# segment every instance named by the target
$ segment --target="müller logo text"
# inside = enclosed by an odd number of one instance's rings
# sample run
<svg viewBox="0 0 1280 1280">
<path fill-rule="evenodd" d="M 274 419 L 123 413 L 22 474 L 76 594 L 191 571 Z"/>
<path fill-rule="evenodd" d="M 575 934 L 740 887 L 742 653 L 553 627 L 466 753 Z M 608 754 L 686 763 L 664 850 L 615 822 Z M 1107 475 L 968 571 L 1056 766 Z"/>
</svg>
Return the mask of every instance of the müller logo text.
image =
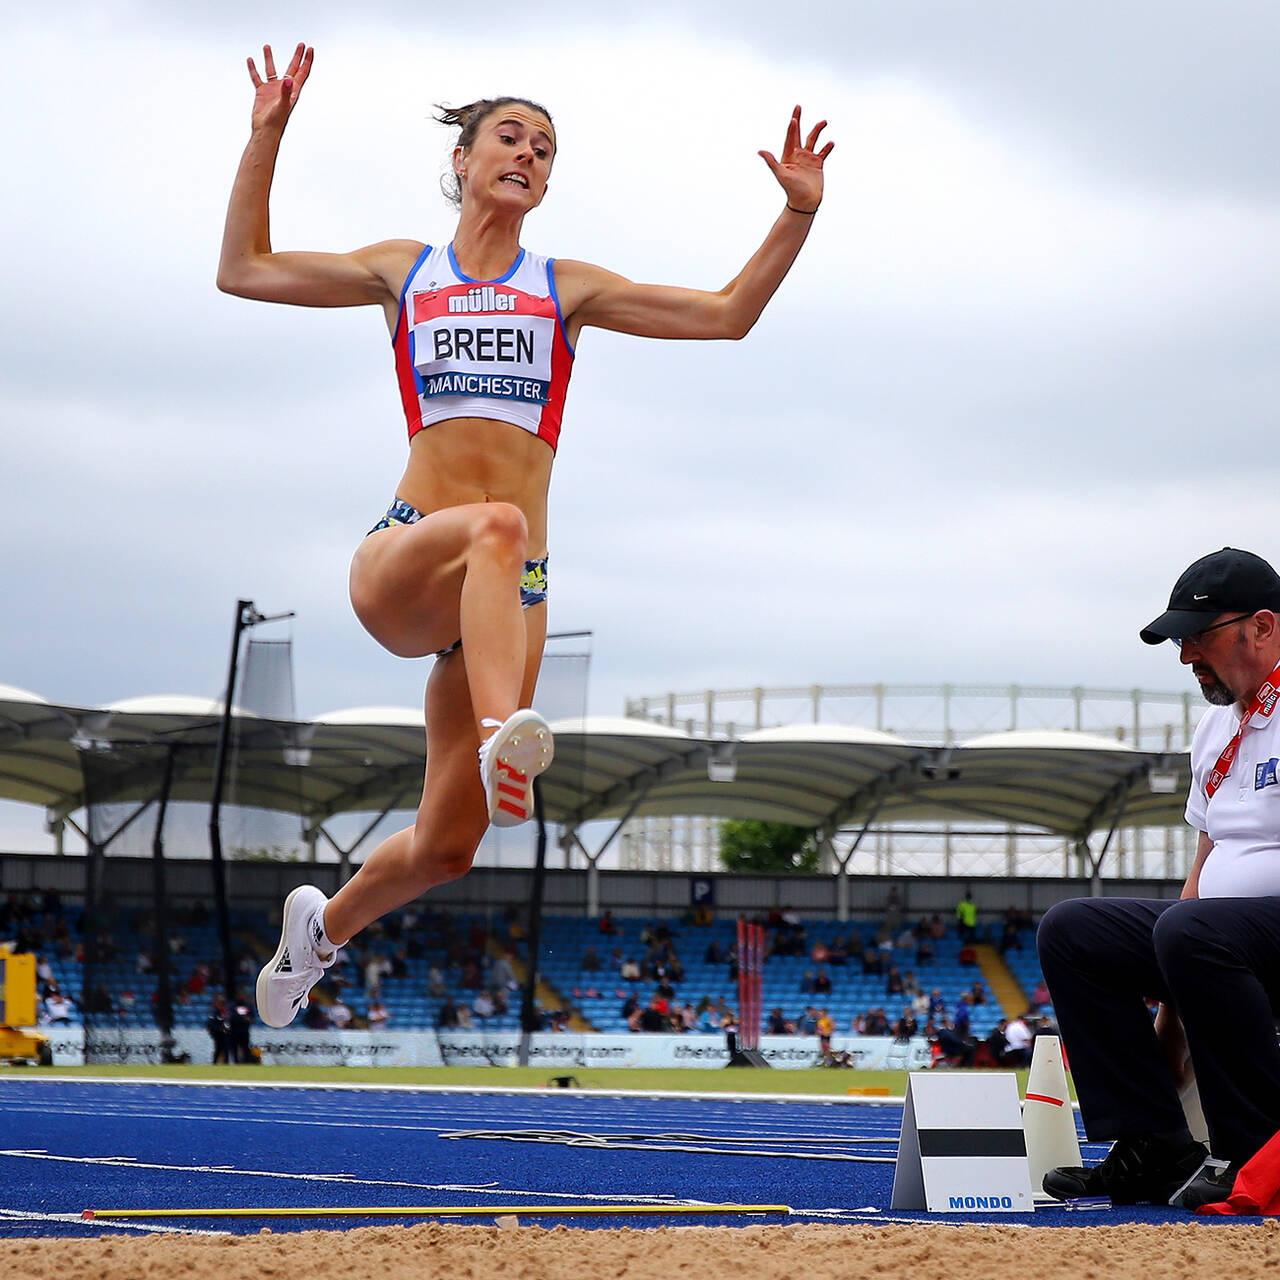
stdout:
<svg viewBox="0 0 1280 1280">
<path fill-rule="evenodd" d="M 517 308 L 518 294 L 497 291 L 491 284 L 473 288 L 464 294 L 453 294 L 448 297 L 448 313 L 512 312 Z"/>
</svg>

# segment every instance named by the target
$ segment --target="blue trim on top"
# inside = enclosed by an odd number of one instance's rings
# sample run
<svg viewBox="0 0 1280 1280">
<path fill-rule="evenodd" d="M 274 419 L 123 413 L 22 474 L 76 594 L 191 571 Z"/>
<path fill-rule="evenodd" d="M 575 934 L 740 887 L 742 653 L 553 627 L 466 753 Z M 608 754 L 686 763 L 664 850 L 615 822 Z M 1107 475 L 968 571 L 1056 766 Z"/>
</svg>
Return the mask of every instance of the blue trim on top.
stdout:
<svg viewBox="0 0 1280 1280">
<path fill-rule="evenodd" d="M 399 330 L 400 323 L 403 318 L 405 301 L 409 285 L 425 260 L 433 251 L 433 246 L 425 245 L 423 251 L 416 260 L 406 277 L 401 290 L 397 315 L 397 322 L 392 334 L 392 344 L 394 349 L 395 337 Z M 411 325 L 409 331 L 412 338 Z"/>
<path fill-rule="evenodd" d="M 476 280 L 464 274 L 459 268 L 451 242 L 447 250 L 450 266 L 459 280 L 469 283 L 478 284 L 497 284 L 506 282 L 519 268 L 525 257 L 525 250 L 522 248 L 511 266 L 502 276 L 489 280 Z"/>
<path fill-rule="evenodd" d="M 553 266 L 556 259 L 546 258 L 546 267 L 547 277 L 550 294 L 555 305 L 561 335 L 571 355 L 577 358 L 573 345 L 569 342 L 554 277 Z"/>
</svg>

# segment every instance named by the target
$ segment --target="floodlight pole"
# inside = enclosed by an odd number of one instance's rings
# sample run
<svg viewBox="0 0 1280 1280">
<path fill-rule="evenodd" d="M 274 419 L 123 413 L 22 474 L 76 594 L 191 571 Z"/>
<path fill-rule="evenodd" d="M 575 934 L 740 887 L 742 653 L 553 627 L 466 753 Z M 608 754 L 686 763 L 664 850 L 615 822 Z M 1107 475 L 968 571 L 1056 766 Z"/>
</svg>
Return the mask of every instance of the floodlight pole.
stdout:
<svg viewBox="0 0 1280 1280">
<path fill-rule="evenodd" d="M 234 697 L 242 632 L 258 624 L 294 617 L 292 612 L 269 616 L 262 615 L 251 601 L 241 599 L 237 601 L 228 673 L 216 750 L 209 823 L 216 919 L 223 961 L 223 989 L 229 1001 L 235 999 L 235 979 L 220 824 L 220 815 L 230 741 Z"/>
</svg>

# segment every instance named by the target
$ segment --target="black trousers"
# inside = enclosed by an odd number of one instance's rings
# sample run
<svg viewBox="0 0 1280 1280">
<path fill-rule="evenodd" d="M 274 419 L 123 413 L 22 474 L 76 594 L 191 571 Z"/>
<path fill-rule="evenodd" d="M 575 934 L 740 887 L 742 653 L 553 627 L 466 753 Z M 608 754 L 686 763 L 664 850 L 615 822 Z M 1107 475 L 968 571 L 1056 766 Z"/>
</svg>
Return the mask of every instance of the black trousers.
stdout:
<svg viewBox="0 0 1280 1280">
<path fill-rule="evenodd" d="M 1075 1083 L 1088 1138 L 1095 1140 L 1178 1129 L 1186 1122 L 1167 1062 L 1157 1039 L 1144 997 L 1170 1003 L 1183 1021 L 1214 1157 L 1232 1161 L 1248 1159 L 1280 1129 L 1280 1047 L 1277 1043 L 1276 1014 L 1280 1007 L 1280 897 L 1175 900 L 1079 899 L 1057 904 L 1043 916 L 1037 937 L 1039 955 Z"/>
</svg>

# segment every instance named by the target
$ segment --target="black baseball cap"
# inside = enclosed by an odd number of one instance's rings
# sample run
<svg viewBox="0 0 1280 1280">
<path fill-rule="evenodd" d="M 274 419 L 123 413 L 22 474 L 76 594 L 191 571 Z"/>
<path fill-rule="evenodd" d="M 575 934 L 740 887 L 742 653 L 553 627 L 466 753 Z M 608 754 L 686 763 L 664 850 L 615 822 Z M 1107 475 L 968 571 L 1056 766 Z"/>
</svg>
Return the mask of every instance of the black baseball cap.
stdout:
<svg viewBox="0 0 1280 1280">
<path fill-rule="evenodd" d="M 1167 639 L 1182 639 L 1209 626 L 1220 614 L 1233 612 L 1252 613 L 1264 609 L 1280 611 L 1280 577 L 1269 563 L 1253 553 L 1227 547 L 1195 561 L 1178 579 L 1170 596 L 1167 610 L 1139 633 L 1141 638 L 1147 644 L 1157 644 Z"/>
</svg>

